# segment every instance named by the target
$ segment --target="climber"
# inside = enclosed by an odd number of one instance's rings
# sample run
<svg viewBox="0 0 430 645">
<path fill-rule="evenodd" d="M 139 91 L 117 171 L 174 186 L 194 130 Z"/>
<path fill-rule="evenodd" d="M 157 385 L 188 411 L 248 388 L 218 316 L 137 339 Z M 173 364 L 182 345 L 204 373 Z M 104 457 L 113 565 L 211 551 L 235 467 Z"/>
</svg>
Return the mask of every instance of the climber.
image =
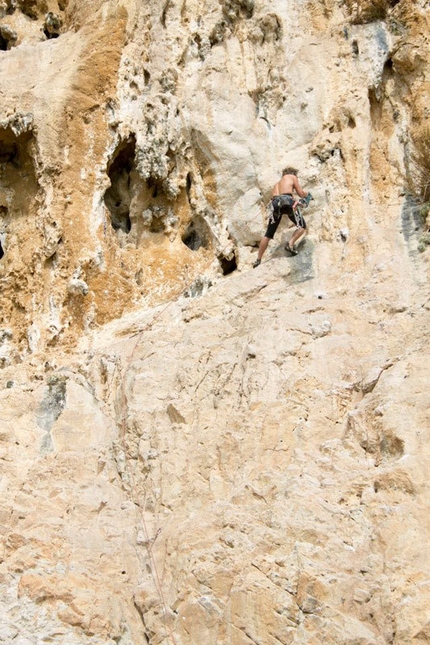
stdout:
<svg viewBox="0 0 430 645">
<path fill-rule="evenodd" d="M 287 214 L 289 218 L 296 226 L 296 230 L 290 240 L 285 246 L 285 250 L 289 251 L 292 255 L 296 255 L 297 251 L 294 247 L 295 244 L 302 235 L 306 234 L 306 223 L 298 207 L 299 205 L 306 206 L 313 197 L 309 192 L 305 192 L 301 187 L 297 176 L 299 171 L 290 167 L 286 167 L 282 172 L 282 176 L 280 180 L 273 188 L 271 201 L 269 205 L 269 223 L 265 234 L 260 243 L 257 260 L 252 264 L 254 268 L 258 267 L 261 263 L 262 257 L 268 246 L 269 242 L 273 238 L 281 220 L 283 214 Z M 294 199 L 293 194 L 293 189 L 297 194 L 301 200 Z"/>
</svg>

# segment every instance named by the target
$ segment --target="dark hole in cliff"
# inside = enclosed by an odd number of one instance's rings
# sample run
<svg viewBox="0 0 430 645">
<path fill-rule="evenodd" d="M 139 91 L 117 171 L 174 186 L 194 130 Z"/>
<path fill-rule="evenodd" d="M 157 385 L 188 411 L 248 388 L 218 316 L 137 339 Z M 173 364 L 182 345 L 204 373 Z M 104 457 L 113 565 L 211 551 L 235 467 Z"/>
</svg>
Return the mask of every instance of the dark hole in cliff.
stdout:
<svg viewBox="0 0 430 645">
<path fill-rule="evenodd" d="M 58 15 L 52 12 L 48 12 L 45 17 L 44 28 L 44 33 L 47 39 L 52 39 L 60 37 L 60 33 L 63 22 L 62 18 Z"/>
<path fill-rule="evenodd" d="M 356 123 L 354 118 L 351 116 L 349 116 L 348 121 L 348 127 L 353 129 L 354 128 L 356 127 Z"/>
<path fill-rule="evenodd" d="M 5 141 L 1 140 L 0 155 L 0 163 L 11 163 L 15 165 L 19 165 L 18 147 L 15 141 L 9 141 L 6 139 Z"/>
<path fill-rule="evenodd" d="M 12 189 L 13 199 L 6 210 L 5 206 L 0 208 L 0 217 L 5 219 L 33 208 L 33 200 L 38 190 L 33 157 L 35 153 L 33 132 L 29 131 L 17 135 L 10 127 L 0 129 L 0 191 Z"/>
<path fill-rule="evenodd" d="M 165 228 L 165 225 L 163 220 L 162 217 L 159 217 L 153 216 L 150 227 L 150 232 L 155 233 L 160 233 L 164 232 Z"/>
<path fill-rule="evenodd" d="M 55 251 L 50 257 L 46 258 L 45 263 L 45 267 L 52 270 L 54 268 L 57 261 L 57 254 Z"/>
<path fill-rule="evenodd" d="M 210 241 L 210 232 L 206 223 L 202 217 L 196 217 L 188 226 L 183 235 L 182 240 L 185 245 L 192 250 L 196 251 L 202 247 L 204 248 L 208 248 Z"/>
<path fill-rule="evenodd" d="M 210 46 L 212 47 L 223 42 L 225 40 L 227 31 L 227 22 L 224 20 L 222 20 L 216 24 L 211 33 L 209 37 Z"/>
<path fill-rule="evenodd" d="M 393 61 L 390 57 L 389 59 L 387 59 L 384 65 L 382 79 L 385 84 L 389 78 L 393 77 L 394 73 Z"/>
<path fill-rule="evenodd" d="M 192 185 L 191 173 L 188 173 L 186 179 L 186 192 L 189 204 L 190 203 L 191 203 L 190 193 Z"/>
<path fill-rule="evenodd" d="M 202 241 L 197 231 L 193 229 L 188 229 L 187 232 L 182 239 L 183 243 L 189 248 L 194 251 L 198 250 L 202 245 Z"/>
<path fill-rule="evenodd" d="M 359 48 L 357 40 L 353 40 L 352 45 L 352 51 L 354 56 L 358 56 L 359 54 Z"/>
<path fill-rule="evenodd" d="M 223 275 L 227 275 L 233 272 L 237 269 L 237 263 L 235 253 L 233 252 L 231 257 L 226 257 L 222 255 L 218 257 L 221 267 Z"/>
<path fill-rule="evenodd" d="M 47 39 L 53 39 L 58 38 L 60 34 L 58 33 L 51 33 L 46 29 L 44 29 L 44 33 Z"/>
<path fill-rule="evenodd" d="M 2 244 L 0 239 L 0 259 L 2 259 L 4 255 L 4 252 Z"/>
<path fill-rule="evenodd" d="M 148 189 L 152 190 L 152 198 L 154 199 L 158 197 L 159 191 L 159 187 L 156 181 L 151 177 L 147 180 L 147 185 Z"/>
<path fill-rule="evenodd" d="M 108 169 L 108 175 L 112 185 L 105 191 L 104 200 L 110 214 L 111 223 L 114 230 L 122 230 L 128 234 L 131 229 L 130 209 L 131 197 L 131 189 L 130 191 L 131 180 L 130 176 L 135 167 L 135 154 L 136 144 L 135 137 L 131 136 L 129 139 L 119 145 L 115 154 L 113 160 Z"/>
<path fill-rule="evenodd" d="M 169 6 L 170 0 L 167 0 L 162 11 L 161 18 L 160 16 L 160 21 L 164 29 L 166 26 L 166 19 L 167 13 Z"/>
<path fill-rule="evenodd" d="M 7 51 L 11 49 L 16 43 L 18 37 L 15 31 L 14 31 L 9 27 L 5 25 L 0 26 L 0 50 Z"/>
<path fill-rule="evenodd" d="M 38 18 L 37 7 L 37 0 L 22 0 L 21 3 L 20 7 L 22 12 L 23 13 L 33 20 L 37 20 Z"/>
</svg>

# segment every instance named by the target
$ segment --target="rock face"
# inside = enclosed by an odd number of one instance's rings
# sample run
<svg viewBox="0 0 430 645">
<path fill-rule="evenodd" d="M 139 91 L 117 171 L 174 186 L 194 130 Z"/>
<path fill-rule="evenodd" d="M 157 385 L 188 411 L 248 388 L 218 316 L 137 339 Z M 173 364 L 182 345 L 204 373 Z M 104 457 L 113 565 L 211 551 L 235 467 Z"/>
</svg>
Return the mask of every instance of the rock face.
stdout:
<svg viewBox="0 0 430 645">
<path fill-rule="evenodd" d="M 293 3 L 246 0 L 139 2 L 132 0 L 5 0 L 0 3 L 0 362 L 1 432 L 0 644 L 31 645 L 52 642 L 62 645 L 198 645 L 421 644 L 430 639 L 429 466 L 428 321 L 428 183 L 429 3 L 404 1 Z M 283 166 L 298 166 L 302 185 L 316 197 L 306 213 L 310 231 L 297 257 L 285 258 L 286 223 L 282 225 L 259 268 L 250 269 L 265 225 L 265 207 Z"/>
</svg>

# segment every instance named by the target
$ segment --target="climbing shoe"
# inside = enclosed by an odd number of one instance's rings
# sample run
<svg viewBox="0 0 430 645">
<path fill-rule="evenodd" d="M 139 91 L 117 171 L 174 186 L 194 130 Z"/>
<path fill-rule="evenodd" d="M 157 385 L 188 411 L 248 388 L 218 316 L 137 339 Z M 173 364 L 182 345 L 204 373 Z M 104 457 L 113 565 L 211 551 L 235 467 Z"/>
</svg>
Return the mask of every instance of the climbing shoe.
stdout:
<svg viewBox="0 0 430 645">
<path fill-rule="evenodd" d="M 252 266 L 254 267 L 252 268 L 256 268 L 261 264 L 261 260 L 260 259 L 256 259 Z"/>
<path fill-rule="evenodd" d="M 292 255 L 297 255 L 298 253 L 298 251 L 293 247 L 289 247 L 291 246 L 287 243 L 284 248 L 288 252 Z"/>
</svg>

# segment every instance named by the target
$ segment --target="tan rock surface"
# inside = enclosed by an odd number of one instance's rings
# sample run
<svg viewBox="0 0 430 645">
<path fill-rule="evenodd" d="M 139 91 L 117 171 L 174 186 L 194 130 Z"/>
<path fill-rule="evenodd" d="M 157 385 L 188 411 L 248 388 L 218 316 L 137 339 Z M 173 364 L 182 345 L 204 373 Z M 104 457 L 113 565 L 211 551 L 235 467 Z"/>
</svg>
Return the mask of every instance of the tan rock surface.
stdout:
<svg viewBox="0 0 430 645">
<path fill-rule="evenodd" d="M 0 642 L 9 645 L 140 645 L 419 644 L 429 641 L 430 627 L 428 322 L 430 304 L 426 226 L 418 199 L 426 196 L 429 80 L 429 14 L 427 2 L 284 3 L 279 0 L 206 2 L 6 0 L 0 3 L 0 300 L 0 457 L 1 461 Z M 250 269 L 265 222 L 265 208 L 272 185 L 287 162 L 299 166 L 301 182 L 316 197 L 306 215 L 311 229 L 297 258 L 284 257 L 285 223 L 257 270 Z"/>
</svg>

